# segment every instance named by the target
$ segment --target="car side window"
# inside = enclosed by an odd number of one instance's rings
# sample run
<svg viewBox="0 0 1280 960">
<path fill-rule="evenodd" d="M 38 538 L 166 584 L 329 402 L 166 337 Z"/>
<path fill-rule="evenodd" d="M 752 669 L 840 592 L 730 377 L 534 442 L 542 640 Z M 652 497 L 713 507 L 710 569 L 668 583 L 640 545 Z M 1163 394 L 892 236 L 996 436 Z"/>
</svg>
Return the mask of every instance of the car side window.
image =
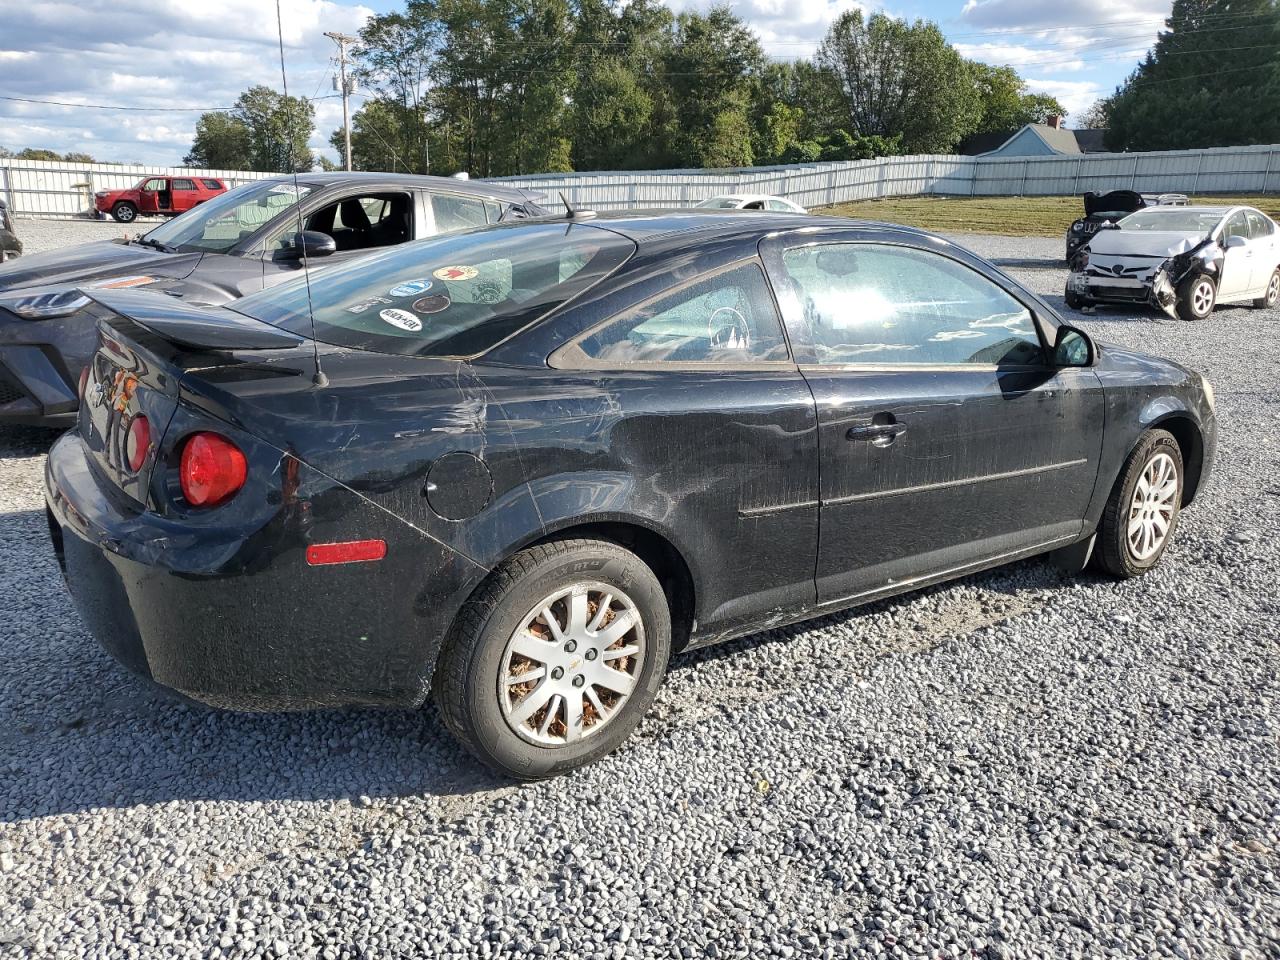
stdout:
<svg viewBox="0 0 1280 960">
<path fill-rule="evenodd" d="M 481 199 L 448 194 L 432 193 L 430 197 L 437 233 L 446 233 L 486 225 L 488 221 L 485 210 L 484 203 Z"/>
<path fill-rule="evenodd" d="M 196 189 L 195 184 L 191 179 L 175 179 L 172 181 L 174 190 L 185 191 L 193 191 Z"/>
<path fill-rule="evenodd" d="M 162 191 L 168 188 L 166 187 L 167 181 L 162 178 L 155 178 L 147 181 L 143 187 L 143 191 L 154 192 Z"/>
<path fill-rule="evenodd" d="M 349 196 L 320 208 L 307 215 L 304 222 L 304 229 L 328 234 L 334 238 L 338 251 L 362 250 L 396 245 L 413 238 L 413 201 L 408 191 L 372 194 Z M 276 251 L 291 249 L 297 228 L 296 223 L 291 223 L 269 244 L 269 249 Z"/>
<path fill-rule="evenodd" d="M 1273 231 L 1272 225 L 1269 219 L 1257 212 L 1251 210 L 1246 212 L 1246 216 L 1248 220 L 1251 239 L 1265 238 L 1271 235 Z"/>
<path fill-rule="evenodd" d="M 604 364 L 668 363 L 733 364 L 786 361 L 788 353 L 779 318 L 760 264 L 752 262 L 705 276 L 629 310 L 579 341 L 577 346 L 588 359 Z"/>
<path fill-rule="evenodd" d="M 205 188 L 215 191 L 221 191 L 223 187 L 220 181 L 212 179 L 202 179 L 201 181 Z"/>
<path fill-rule="evenodd" d="M 1236 211 L 1229 219 L 1224 229 L 1223 234 L 1224 239 L 1238 236 L 1245 239 L 1249 239 L 1250 233 L 1247 219 L 1243 211 Z"/>
<path fill-rule="evenodd" d="M 1042 365 L 1046 358 L 1031 312 L 1006 291 L 971 268 L 938 254 L 903 246 L 857 243 L 811 245 L 787 250 L 783 257 L 787 282 L 801 303 L 819 364 L 921 365 Z"/>
</svg>

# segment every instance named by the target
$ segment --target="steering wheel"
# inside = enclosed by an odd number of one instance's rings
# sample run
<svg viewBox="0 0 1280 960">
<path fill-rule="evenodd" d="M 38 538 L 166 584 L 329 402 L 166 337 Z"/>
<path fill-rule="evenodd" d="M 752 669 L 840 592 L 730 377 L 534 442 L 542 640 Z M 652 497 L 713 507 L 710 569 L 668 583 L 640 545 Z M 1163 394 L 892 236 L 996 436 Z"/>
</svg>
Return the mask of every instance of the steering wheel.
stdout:
<svg viewBox="0 0 1280 960">
<path fill-rule="evenodd" d="M 710 315 L 707 322 L 708 338 L 712 348 L 727 347 L 747 348 L 750 343 L 750 328 L 743 314 L 734 307 L 725 306 L 717 309 Z M 717 318 L 722 314 L 727 314 L 731 316 L 727 322 L 721 321 L 723 325 L 717 328 Z"/>
</svg>

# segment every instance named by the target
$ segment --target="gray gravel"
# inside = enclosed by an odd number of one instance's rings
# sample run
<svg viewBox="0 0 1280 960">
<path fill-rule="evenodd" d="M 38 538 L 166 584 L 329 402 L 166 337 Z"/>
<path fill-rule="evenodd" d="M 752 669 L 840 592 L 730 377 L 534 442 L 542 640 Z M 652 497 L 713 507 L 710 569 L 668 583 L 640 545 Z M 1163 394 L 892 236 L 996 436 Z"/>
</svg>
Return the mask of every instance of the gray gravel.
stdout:
<svg viewBox="0 0 1280 960">
<path fill-rule="evenodd" d="M 835 957 L 1280 957 L 1280 650 L 1277 525 L 1280 520 L 1280 314 L 1227 307 L 1197 326 L 1116 311 L 1076 318 L 1102 339 L 1168 355 L 1207 372 L 1216 385 L 1222 425 L 1218 471 L 1157 571 L 1134 583 L 1064 578 L 1041 562 L 1024 563 L 919 594 L 678 659 L 651 715 L 621 752 L 572 777 L 514 788 L 485 774 L 451 742 L 430 710 L 421 715 L 365 711 L 268 717 L 216 714 L 174 704 L 134 682 L 85 636 L 61 586 L 47 541 L 40 489 L 44 434 L 0 434 L 0 537 L 7 587 L 0 599 L 0 913 L 0 956 L 298 956 Z M 1061 304 L 1060 241 L 979 237 L 970 243 Z"/>
<path fill-rule="evenodd" d="M 108 240 L 137 234 L 149 230 L 163 221 L 158 218 L 139 218 L 134 224 L 120 224 L 111 219 L 101 220 L 78 219 L 58 220 L 20 219 L 16 220 L 16 231 L 23 244 L 25 255 L 42 252 L 64 246 L 98 240 Z"/>
</svg>

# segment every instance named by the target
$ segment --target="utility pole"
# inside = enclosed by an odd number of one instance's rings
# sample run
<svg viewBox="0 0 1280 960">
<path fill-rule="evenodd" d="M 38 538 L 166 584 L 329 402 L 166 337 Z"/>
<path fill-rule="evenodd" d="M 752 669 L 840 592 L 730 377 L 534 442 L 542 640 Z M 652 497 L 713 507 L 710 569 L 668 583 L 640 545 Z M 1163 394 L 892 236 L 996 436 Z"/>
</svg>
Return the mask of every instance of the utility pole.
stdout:
<svg viewBox="0 0 1280 960">
<path fill-rule="evenodd" d="M 357 38 L 335 32 L 325 32 L 325 36 L 335 41 L 339 49 L 339 65 L 344 122 L 345 162 L 345 171 L 352 171 L 351 152 L 351 134 L 348 99 L 352 89 L 347 78 L 346 68 L 347 64 L 346 45 L 357 43 Z"/>
</svg>

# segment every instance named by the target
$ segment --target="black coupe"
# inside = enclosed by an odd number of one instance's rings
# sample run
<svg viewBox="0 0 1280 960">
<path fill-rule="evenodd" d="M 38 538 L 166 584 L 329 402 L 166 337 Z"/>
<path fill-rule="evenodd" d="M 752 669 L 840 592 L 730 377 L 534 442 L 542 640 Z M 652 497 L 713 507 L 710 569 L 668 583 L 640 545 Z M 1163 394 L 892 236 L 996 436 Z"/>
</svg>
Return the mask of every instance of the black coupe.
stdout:
<svg viewBox="0 0 1280 960">
<path fill-rule="evenodd" d="M 654 698 L 671 653 L 833 611 L 1052 550 L 1060 563 L 1134 577 L 1154 566 L 1209 471 L 1216 437 L 1212 390 L 1199 375 L 1169 362 L 1096 343 L 991 265 L 947 241 L 908 228 L 799 215 L 696 211 L 522 222 L 418 242 L 212 309 L 141 291 L 92 291 L 100 345 L 83 377 L 79 427 L 58 441 L 47 460 L 46 491 L 53 542 L 85 624 L 133 671 L 205 704 L 251 710 L 362 704 L 415 707 L 433 693 L 447 725 L 484 761 L 515 778 L 541 778 L 594 760 L 623 742 Z"/>
</svg>

